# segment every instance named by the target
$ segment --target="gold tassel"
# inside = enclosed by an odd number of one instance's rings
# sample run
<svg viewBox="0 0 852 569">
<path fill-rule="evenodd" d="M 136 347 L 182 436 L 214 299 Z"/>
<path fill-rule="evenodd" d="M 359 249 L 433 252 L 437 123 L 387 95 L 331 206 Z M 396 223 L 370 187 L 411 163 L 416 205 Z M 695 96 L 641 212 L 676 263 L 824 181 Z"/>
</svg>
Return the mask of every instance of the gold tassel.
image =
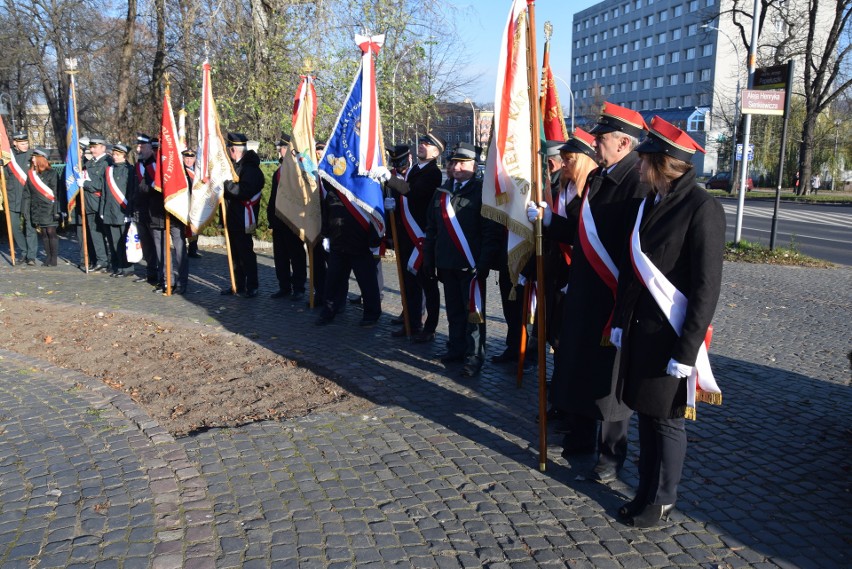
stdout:
<svg viewBox="0 0 852 569">
<path fill-rule="evenodd" d="M 695 407 L 686 407 L 684 413 L 684 417 L 685 419 L 695 421 L 697 416 L 697 412 Z"/>
<path fill-rule="evenodd" d="M 610 337 L 602 336 L 600 344 L 600 346 L 605 347 L 615 346 L 611 343 L 611 342 L 609 338 Z"/>
<path fill-rule="evenodd" d="M 468 317 L 468 321 L 471 323 L 476 324 L 482 324 L 485 322 L 481 314 L 479 313 L 471 312 Z"/>
<path fill-rule="evenodd" d="M 495 203 L 498 205 L 504 205 L 509 202 L 510 197 L 511 196 L 507 193 L 503 193 L 495 196 Z"/>
</svg>

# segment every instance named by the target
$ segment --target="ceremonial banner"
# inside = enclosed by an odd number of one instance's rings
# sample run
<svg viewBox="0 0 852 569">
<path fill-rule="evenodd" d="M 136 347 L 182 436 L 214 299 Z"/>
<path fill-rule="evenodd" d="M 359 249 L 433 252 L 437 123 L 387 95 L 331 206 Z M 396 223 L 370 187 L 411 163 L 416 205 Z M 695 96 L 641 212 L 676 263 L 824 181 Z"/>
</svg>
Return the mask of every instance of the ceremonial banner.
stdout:
<svg viewBox="0 0 852 569">
<path fill-rule="evenodd" d="M 163 103 L 160 133 L 160 144 L 157 152 L 158 162 L 155 177 L 155 189 L 163 193 L 165 209 L 186 225 L 189 218 L 190 195 L 182 162 L 179 138 L 170 101 L 170 87 L 166 86 Z"/>
<path fill-rule="evenodd" d="M 70 84 L 66 128 L 66 143 L 67 149 L 65 163 L 65 178 L 67 205 L 69 213 L 76 207 L 76 199 L 82 186 L 82 161 L 80 155 L 77 121 L 75 86 L 74 74 L 70 78 Z"/>
<path fill-rule="evenodd" d="M 357 35 L 356 40 L 364 53 L 361 64 L 326 147 L 319 166 L 319 176 L 338 191 L 348 208 L 354 208 L 364 223 L 371 223 L 380 235 L 384 235 L 384 208 L 381 184 L 376 178 L 386 171 L 381 144 L 381 133 L 377 106 L 371 107 L 375 101 L 375 85 L 371 67 L 364 62 L 372 60 L 372 54 L 377 53 L 384 36 L 369 38 Z M 365 111 L 365 104 L 369 110 Z"/>
<path fill-rule="evenodd" d="M 0 118 L 0 166 L 4 165 L 12 159 L 13 155 L 9 138 L 4 124 L 2 118 Z"/>
<path fill-rule="evenodd" d="M 275 204 L 276 215 L 307 243 L 312 248 L 321 233 L 321 221 L 320 198 L 317 188 L 317 166 L 315 158 L 315 143 L 313 125 L 316 109 L 316 97 L 312 76 L 302 76 L 302 81 L 297 91 L 294 103 L 293 130 L 288 151 L 282 160 Z"/>
<path fill-rule="evenodd" d="M 517 282 L 517 276 L 522 266 L 534 251 L 534 230 L 526 215 L 526 204 L 531 198 L 533 158 L 532 154 L 531 119 L 527 56 L 527 0 L 514 0 L 503 35 L 500 52 L 495 99 L 494 127 L 488 153 L 483 181 L 483 199 L 482 214 L 509 228 L 508 253 L 509 267 L 513 282 Z"/>
<path fill-rule="evenodd" d="M 190 201 L 189 224 L 193 234 L 198 234 L 204 226 L 211 222 L 224 192 L 224 182 L 230 180 L 239 181 L 226 150 L 226 146 L 221 133 L 210 81 L 210 64 L 206 60 L 203 65 L 202 94 L 199 123 L 198 147 L 194 181 Z"/>
<path fill-rule="evenodd" d="M 544 138 L 548 140 L 568 141 L 568 134 L 561 105 L 549 62 L 550 48 L 549 36 L 545 43 L 544 50 L 541 81 L 541 108 Z M 545 27 L 547 33 L 548 27 L 546 22 Z"/>
</svg>

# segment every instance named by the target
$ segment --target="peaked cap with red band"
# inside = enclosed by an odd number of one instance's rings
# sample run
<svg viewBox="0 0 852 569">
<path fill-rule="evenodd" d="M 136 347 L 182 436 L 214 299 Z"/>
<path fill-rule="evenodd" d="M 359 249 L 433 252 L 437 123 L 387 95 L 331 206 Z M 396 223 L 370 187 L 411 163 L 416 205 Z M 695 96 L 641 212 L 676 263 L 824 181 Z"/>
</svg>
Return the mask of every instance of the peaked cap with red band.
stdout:
<svg viewBox="0 0 852 569">
<path fill-rule="evenodd" d="M 575 153 L 582 153 L 597 161 L 596 153 L 594 147 L 594 136 L 579 128 L 576 128 L 571 137 L 564 145 L 559 148 L 560 152 Z"/>
<path fill-rule="evenodd" d="M 643 153 L 660 153 L 668 155 L 689 163 L 697 150 L 705 154 L 706 151 L 698 144 L 684 131 L 658 116 L 653 116 L 647 138 L 637 146 L 636 152 Z"/>
<path fill-rule="evenodd" d="M 648 128 L 642 116 L 639 112 L 607 102 L 605 102 L 603 108 L 595 126 L 589 132 L 594 135 L 617 131 L 639 138 Z"/>
</svg>

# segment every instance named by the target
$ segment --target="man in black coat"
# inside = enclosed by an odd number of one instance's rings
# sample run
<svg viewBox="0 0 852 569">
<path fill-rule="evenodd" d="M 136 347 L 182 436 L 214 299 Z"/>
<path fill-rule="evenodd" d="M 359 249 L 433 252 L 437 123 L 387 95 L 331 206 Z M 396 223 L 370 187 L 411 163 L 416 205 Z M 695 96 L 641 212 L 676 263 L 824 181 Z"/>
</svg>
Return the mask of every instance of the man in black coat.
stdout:
<svg viewBox="0 0 852 569">
<path fill-rule="evenodd" d="M 247 150 L 247 137 L 240 133 L 227 133 L 227 145 L 230 156 L 235 165 L 235 170 L 239 181 L 227 181 L 224 186 L 224 194 L 228 233 L 236 283 L 236 293 L 251 299 L 257 295 L 259 285 L 256 254 L 254 253 L 252 235 L 256 226 L 261 194 L 266 179 L 260 168 L 260 158 L 254 150 Z M 221 290 L 222 295 L 233 295 L 233 290 L 229 287 Z"/>
<path fill-rule="evenodd" d="M 12 158 L 5 166 L 5 174 L 9 204 L 5 204 L 10 211 L 14 244 L 20 251 L 21 262 L 34 267 L 38 250 L 38 236 L 35 227 L 30 220 L 30 195 L 26 189 L 27 177 L 32 155 L 27 133 L 23 131 L 13 133 L 12 148 Z"/>
<path fill-rule="evenodd" d="M 107 168 L 112 165 L 112 157 L 106 154 L 106 139 L 99 137 L 91 137 L 89 145 L 92 155 L 92 159 L 87 161 L 85 167 L 85 181 L 81 192 L 85 202 L 87 230 L 89 239 L 96 258 L 92 271 L 97 272 L 108 272 L 109 260 L 107 250 L 107 243 L 103 221 L 99 215 L 101 201 L 103 194 L 107 189 L 106 178 Z M 83 258 L 82 249 L 86 240 L 82 234 L 82 224 L 78 228 L 78 238 L 81 244 L 81 263 Z"/>
<path fill-rule="evenodd" d="M 270 296 L 274 298 L 281 298 L 288 297 L 294 301 L 300 300 L 304 297 L 307 278 L 307 256 L 304 242 L 295 231 L 276 214 L 276 201 L 278 193 L 282 166 L 280 165 L 273 175 L 271 191 L 266 211 L 269 226 L 272 231 L 272 242 L 276 276 L 279 284 L 279 289 Z M 276 145 L 280 155 L 279 164 L 290 150 L 290 136 L 285 133 Z"/>
<path fill-rule="evenodd" d="M 441 185 L 442 175 L 437 163 L 437 157 L 445 150 L 445 139 L 430 131 L 419 140 L 417 150 L 417 164 L 408 168 L 409 147 L 397 147 L 397 152 L 391 158 L 399 161 L 405 158 L 405 168 L 395 168 L 395 175 L 385 183 L 392 191 L 394 211 L 397 221 L 397 240 L 395 250 L 405 268 L 403 276 L 410 328 L 415 342 L 424 343 L 434 340 L 440 312 L 440 295 L 437 278 L 433 272 L 422 271 L 423 255 L 423 238 L 426 227 L 428 212 L 436 189 Z M 405 337 L 405 327 L 392 333 L 396 337 Z M 425 302 L 426 320 L 423 324 L 424 297 Z"/>
<path fill-rule="evenodd" d="M 601 115 L 590 133 L 595 136 L 596 150 L 600 167 L 590 174 L 579 220 L 545 215 L 548 236 L 558 241 L 573 244 L 570 280 L 564 302 L 551 390 L 554 406 L 568 417 L 569 431 L 565 438 L 563 456 L 594 452 L 597 437 L 598 461 L 589 478 L 602 482 L 614 481 L 626 457 L 628 424 L 632 412 L 617 396 L 615 389 L 616 376 L 613 371 L 617 349 L 608 341 L 616 292 L 618 267 L 627 247 L 631 225 L 631 201 L 646 194 L 647 188 L 639 183 L 638 156 L 633 150 L 647 127 L 640 113 L 606 102 Z"/>
<path fill-rule="evenodd" d="M 137 133 L 136 149 L 137 161 L 134 167 L 136 182 L 136 189 L 133 202 L 133 219 L 136 223 L 139 238 L 146 266 L 146 276 L 138 278 L 133 282 L 146 281 L 150 284 L 157 285 L 159 281 L 159 263 L 153 237 L 149 207 L 150 195 L 155 192 L 154 181 L 157 166 L 151 139 L 147 134 Z"/>
<path fill-rule="evenodd" d="M 130 272 L 126 259 L 125 229 L 132 211 L 133 196 L 135 185 L 135 178 L 132 167 L 125 161 L 129 148 L 122 144 L 114 144 L 112 150 L 113 164 L 106 169 L 106 189 L 101 199 L 99 214 L 104 227 L 113 275 L 121 278 Z"/>
<path fill-rule="evenodd" d="M 474 377 L 479 374 L 485 358 L 485 286 L 488 272 L 505 249 L 504 228 L 499 224 L 482 216 L 482 180 L 475 179 L 476 159 L 482 150 L 467 143 L 459 143 L 447 166 L 448 182 L 434 193 L 428 216 L 424 248 L 424 262 L 422 270 L 430 273 L 437 270 L 437 277 L 443 284 L 449 332 L 447 352 L 440 357 L 442 363 L 463 362 L 462 377 Z M 475 302 L 477 290 L 481 293 L 479 307 Z"/>
</svg>

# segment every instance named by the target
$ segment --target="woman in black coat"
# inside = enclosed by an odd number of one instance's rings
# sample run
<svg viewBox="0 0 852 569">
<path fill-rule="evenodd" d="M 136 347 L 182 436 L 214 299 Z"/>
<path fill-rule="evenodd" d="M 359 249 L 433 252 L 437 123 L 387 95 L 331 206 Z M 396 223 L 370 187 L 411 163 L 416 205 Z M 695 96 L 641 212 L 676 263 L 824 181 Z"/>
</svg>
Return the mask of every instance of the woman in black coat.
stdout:
<svg viewBox="0 0 852 569">
<path fill-rule="evenodd" d="M 47 154 L 44 150 L 36 148 L 33 152 L 31 159 L 31 168 L 28 173 L 27 188 L 30 198 L 30 218 L 34 226 L 40 230 L 46 255 L 43 266 L 57 266 L 58 254 L 58 242 L 57 229 L 60 218 L 59 203 L 57 193 L 57 174 L 51 167 L 47 159 Z"/>
<path fill-rule="evenodd" d="M 710 369 L 704 342 L 720 292 L 725 230 L 724 212 L 718 201 L 697 185 L 691 159 L 696 150 L 704 152 L 686 133 L 658 117 L 653 117 L 648 138 L 636 148 L 641 158 L 640 178 L 652 187 L 652 192 L 638 204 L 628 257 L 620 268 L 612 343 L 620 347 L 619 385 L 624 402 L 638 413 L 640 446 L 639 485 L 634 499 L 619 509 L 618 515 L 637 527 L 654 527 L 668 516 L 675 503 L 686 451 L 685 418 L 695 418 L 695 400 L 721 404 L 721 396 Z"/>
</svg>

